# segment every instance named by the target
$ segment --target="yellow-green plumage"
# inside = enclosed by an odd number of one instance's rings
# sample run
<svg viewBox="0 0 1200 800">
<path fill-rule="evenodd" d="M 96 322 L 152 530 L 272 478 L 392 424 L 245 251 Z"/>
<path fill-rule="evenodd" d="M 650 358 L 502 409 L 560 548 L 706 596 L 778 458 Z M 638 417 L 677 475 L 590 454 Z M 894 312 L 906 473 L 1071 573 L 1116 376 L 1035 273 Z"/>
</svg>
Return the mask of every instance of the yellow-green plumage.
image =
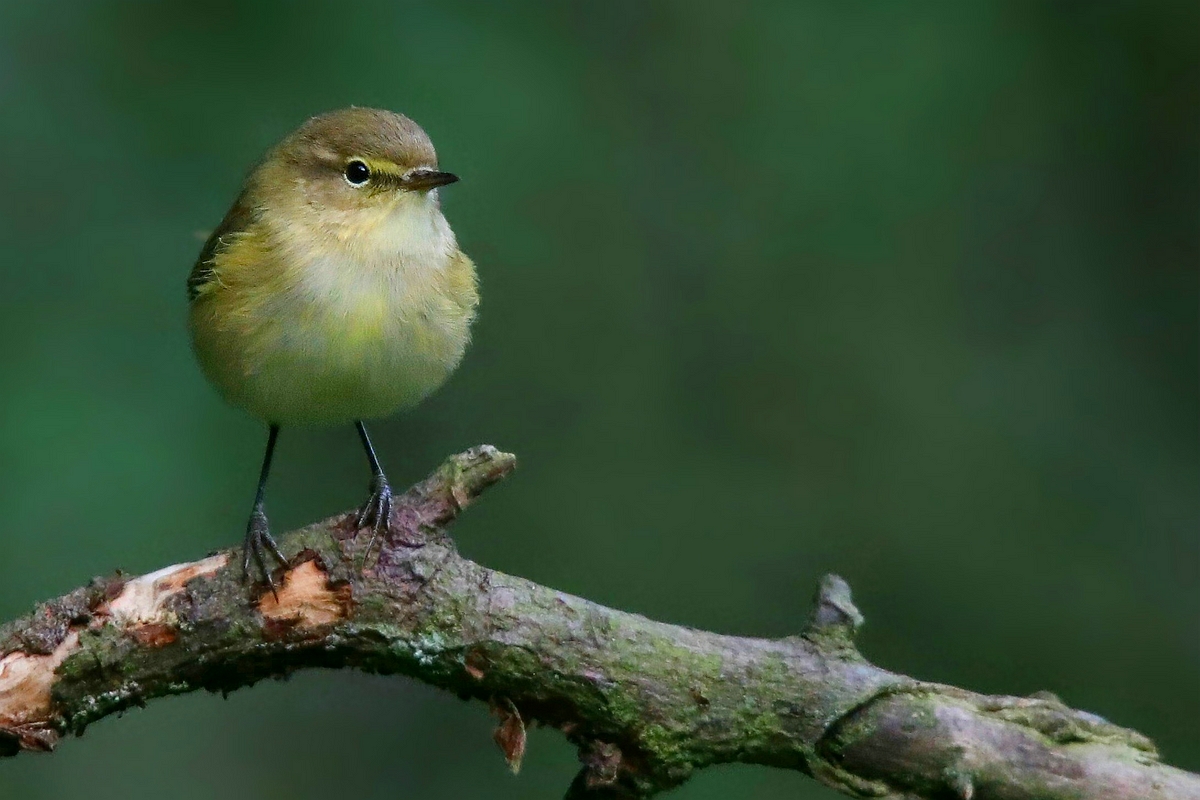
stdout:
<svg viewBox="0 0 1200 800">
<path fill-rule="evenodd" d="M 379 417 L 416 403 L 443 383 L 463 356 L 478 299 L 474 265 L 460 250 L 440 207 L 436 189 L 404 189 L 437 165 L 432 146 L 416 124 L 399 115 L 368 109 L 350 109 L 314 118 L 270 153 L 249 177 L 241 195 L 205 247 L 189 279 L 190 327 L 194 348 L 204 373 L 230 402 L 273 424 L 334 423 Z M 342 174 L 348 160 L 359 160 L 370 168 L 373 184 L 355 187 Z"/>
</svg>

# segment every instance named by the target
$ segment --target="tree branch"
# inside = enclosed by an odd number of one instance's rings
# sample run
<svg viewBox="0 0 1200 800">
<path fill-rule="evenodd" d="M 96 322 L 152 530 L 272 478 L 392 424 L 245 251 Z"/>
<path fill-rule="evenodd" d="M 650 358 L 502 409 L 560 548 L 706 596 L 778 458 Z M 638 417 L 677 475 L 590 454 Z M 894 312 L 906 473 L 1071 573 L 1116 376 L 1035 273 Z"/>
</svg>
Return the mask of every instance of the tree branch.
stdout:
<svg viewBox="0 0 1200 800">
<path fill-rule="evenodd" d="M 520 765 L 528 723 L 557 726 L 578 748 L 583 766 L 567 798 L 643 798 L 674 787 L 704 766 L 738 761 L 800 770 L 851 796 L 1016 800 L 1200 798 L 1200 776 L 1161 764 L 1149 739 L 1044 695 L 1025 698 L 985 696 L 888 672 L 865 661 L 853 643 L 861 619 L 845 582 L 833 575 L 822 581 L 808 626 L 795 636 L 771 640 L 727 636 L 651 621 L 482 567 L 459 556 L 445 529 L 483 490 L 513 471 L 516 459 L 485 445 L 454 457 L 396 501 L 390 534 L 367 569 L 360 569 L 367 537 L 355 535 L 348 514 L 282 536 L 281 547 L 291 556 L 277 596 L 261 586 L 246 588 L 230 550 L 133 579 L 100 578 L 0 628 L 0 755 L 51 748 L 67 733 L 80 733 L 90 722 L 157 697 L 202 689 L 225 692 L 305 667 L 353 667 L 372 672 L 405 674 L 490 705 L 499 720 L 495 737 L 514 771 Z"/>
</svg>

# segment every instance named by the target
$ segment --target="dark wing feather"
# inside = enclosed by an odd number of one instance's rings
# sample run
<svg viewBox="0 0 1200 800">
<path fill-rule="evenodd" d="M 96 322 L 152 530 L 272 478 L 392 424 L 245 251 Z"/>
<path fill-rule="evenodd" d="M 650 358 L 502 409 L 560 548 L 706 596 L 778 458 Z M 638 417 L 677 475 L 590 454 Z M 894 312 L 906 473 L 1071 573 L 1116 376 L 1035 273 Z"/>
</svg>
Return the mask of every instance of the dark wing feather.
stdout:
<svg viewBox="0 0 1200 800">
<path fill-rule="evenodd" d="M 243 191 L 229 210 L 218 227 L 207 239 L 187 279 L 187 291 L 189 302 L 196 300 L 208 286 L 218 280 L 214 267 L 215 258 L 228 243 L 228 235 L 246 230 L 253 219 L 253 207 L 247 200 L 247 192 Z"/>
</svg>

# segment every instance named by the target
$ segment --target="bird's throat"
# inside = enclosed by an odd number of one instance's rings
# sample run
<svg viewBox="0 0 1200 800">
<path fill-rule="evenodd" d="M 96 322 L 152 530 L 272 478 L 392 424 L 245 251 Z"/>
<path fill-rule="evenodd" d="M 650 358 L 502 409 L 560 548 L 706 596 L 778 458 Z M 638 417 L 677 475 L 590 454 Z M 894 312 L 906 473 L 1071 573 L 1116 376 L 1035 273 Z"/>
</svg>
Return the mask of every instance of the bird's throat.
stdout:
<svg viewBox="0 0 1200 800">
<path fill-rule="evenodd" d="M 283 261 L 292 266 L 290 283 L 296 301 L 312 315 L 337 324 L 340 319 L 359 336 L 375 335 L 390 322 L 412 321 L 428 307 L 442 282 L 441 276 L 457 249 L 457 242 L 435 199 L 425 195 L 403 194 L 390 203 L 376 208 L 334 212 L 315 225 L 300 223 L 294 214 L 281 219 L 280 238 L 289 252 Z"/>
</svg>

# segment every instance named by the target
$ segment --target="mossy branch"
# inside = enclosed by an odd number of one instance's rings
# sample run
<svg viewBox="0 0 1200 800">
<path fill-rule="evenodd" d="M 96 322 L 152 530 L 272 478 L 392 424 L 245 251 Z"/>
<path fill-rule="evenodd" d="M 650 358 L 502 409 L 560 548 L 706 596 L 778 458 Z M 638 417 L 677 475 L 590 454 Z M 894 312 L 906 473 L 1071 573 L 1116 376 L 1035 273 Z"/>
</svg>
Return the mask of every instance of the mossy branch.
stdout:
<svg viewBox="0 0 1200 800">
<path fill-rule="evenodd" d="M 1200 798 L 1200 777 L 1160 763 L 1150 740 L 1089 713 L 1073 710 L 1052 696 L 992 697 L 894 674 L 866 662 L 853 642 L 862 618 L 844 581 L 831 575 L 821 583 L 809 622 L 797 635 L 775 640 L 727 636 L 655 622 L 482 567 L 459 556 L 445 529 L 483 490 L 513 471 L 515 459 L 489 446 L 455 456 L 396 502 L 389 536 L 365 572 L 361 567 L 366 536 L 357 536 L 346 514 L 289 534 L 279 540 L 289 559 L 277 596 L 260 586 L 248 590 L 230 551 L 133 579 L 100 578 L 0 628 L 0 755 L 51 749 L 66 733 L 78 733 L 97 719 L 165 695 L 204 689 L 225 692 L 305 667 L 352 667 L 372 672 L 404 674 L 488 704 L 499 720 L 495 738 L 513 770 L 520 766 L 528 723 L 557 726 L 578 747 L 583 767 L 568 791 L 568 798 L 645 798 L 680 784 L 706 765 L 739 762 L 797 769 L 851 796 L 1018 800 Z"/>
</svg>

